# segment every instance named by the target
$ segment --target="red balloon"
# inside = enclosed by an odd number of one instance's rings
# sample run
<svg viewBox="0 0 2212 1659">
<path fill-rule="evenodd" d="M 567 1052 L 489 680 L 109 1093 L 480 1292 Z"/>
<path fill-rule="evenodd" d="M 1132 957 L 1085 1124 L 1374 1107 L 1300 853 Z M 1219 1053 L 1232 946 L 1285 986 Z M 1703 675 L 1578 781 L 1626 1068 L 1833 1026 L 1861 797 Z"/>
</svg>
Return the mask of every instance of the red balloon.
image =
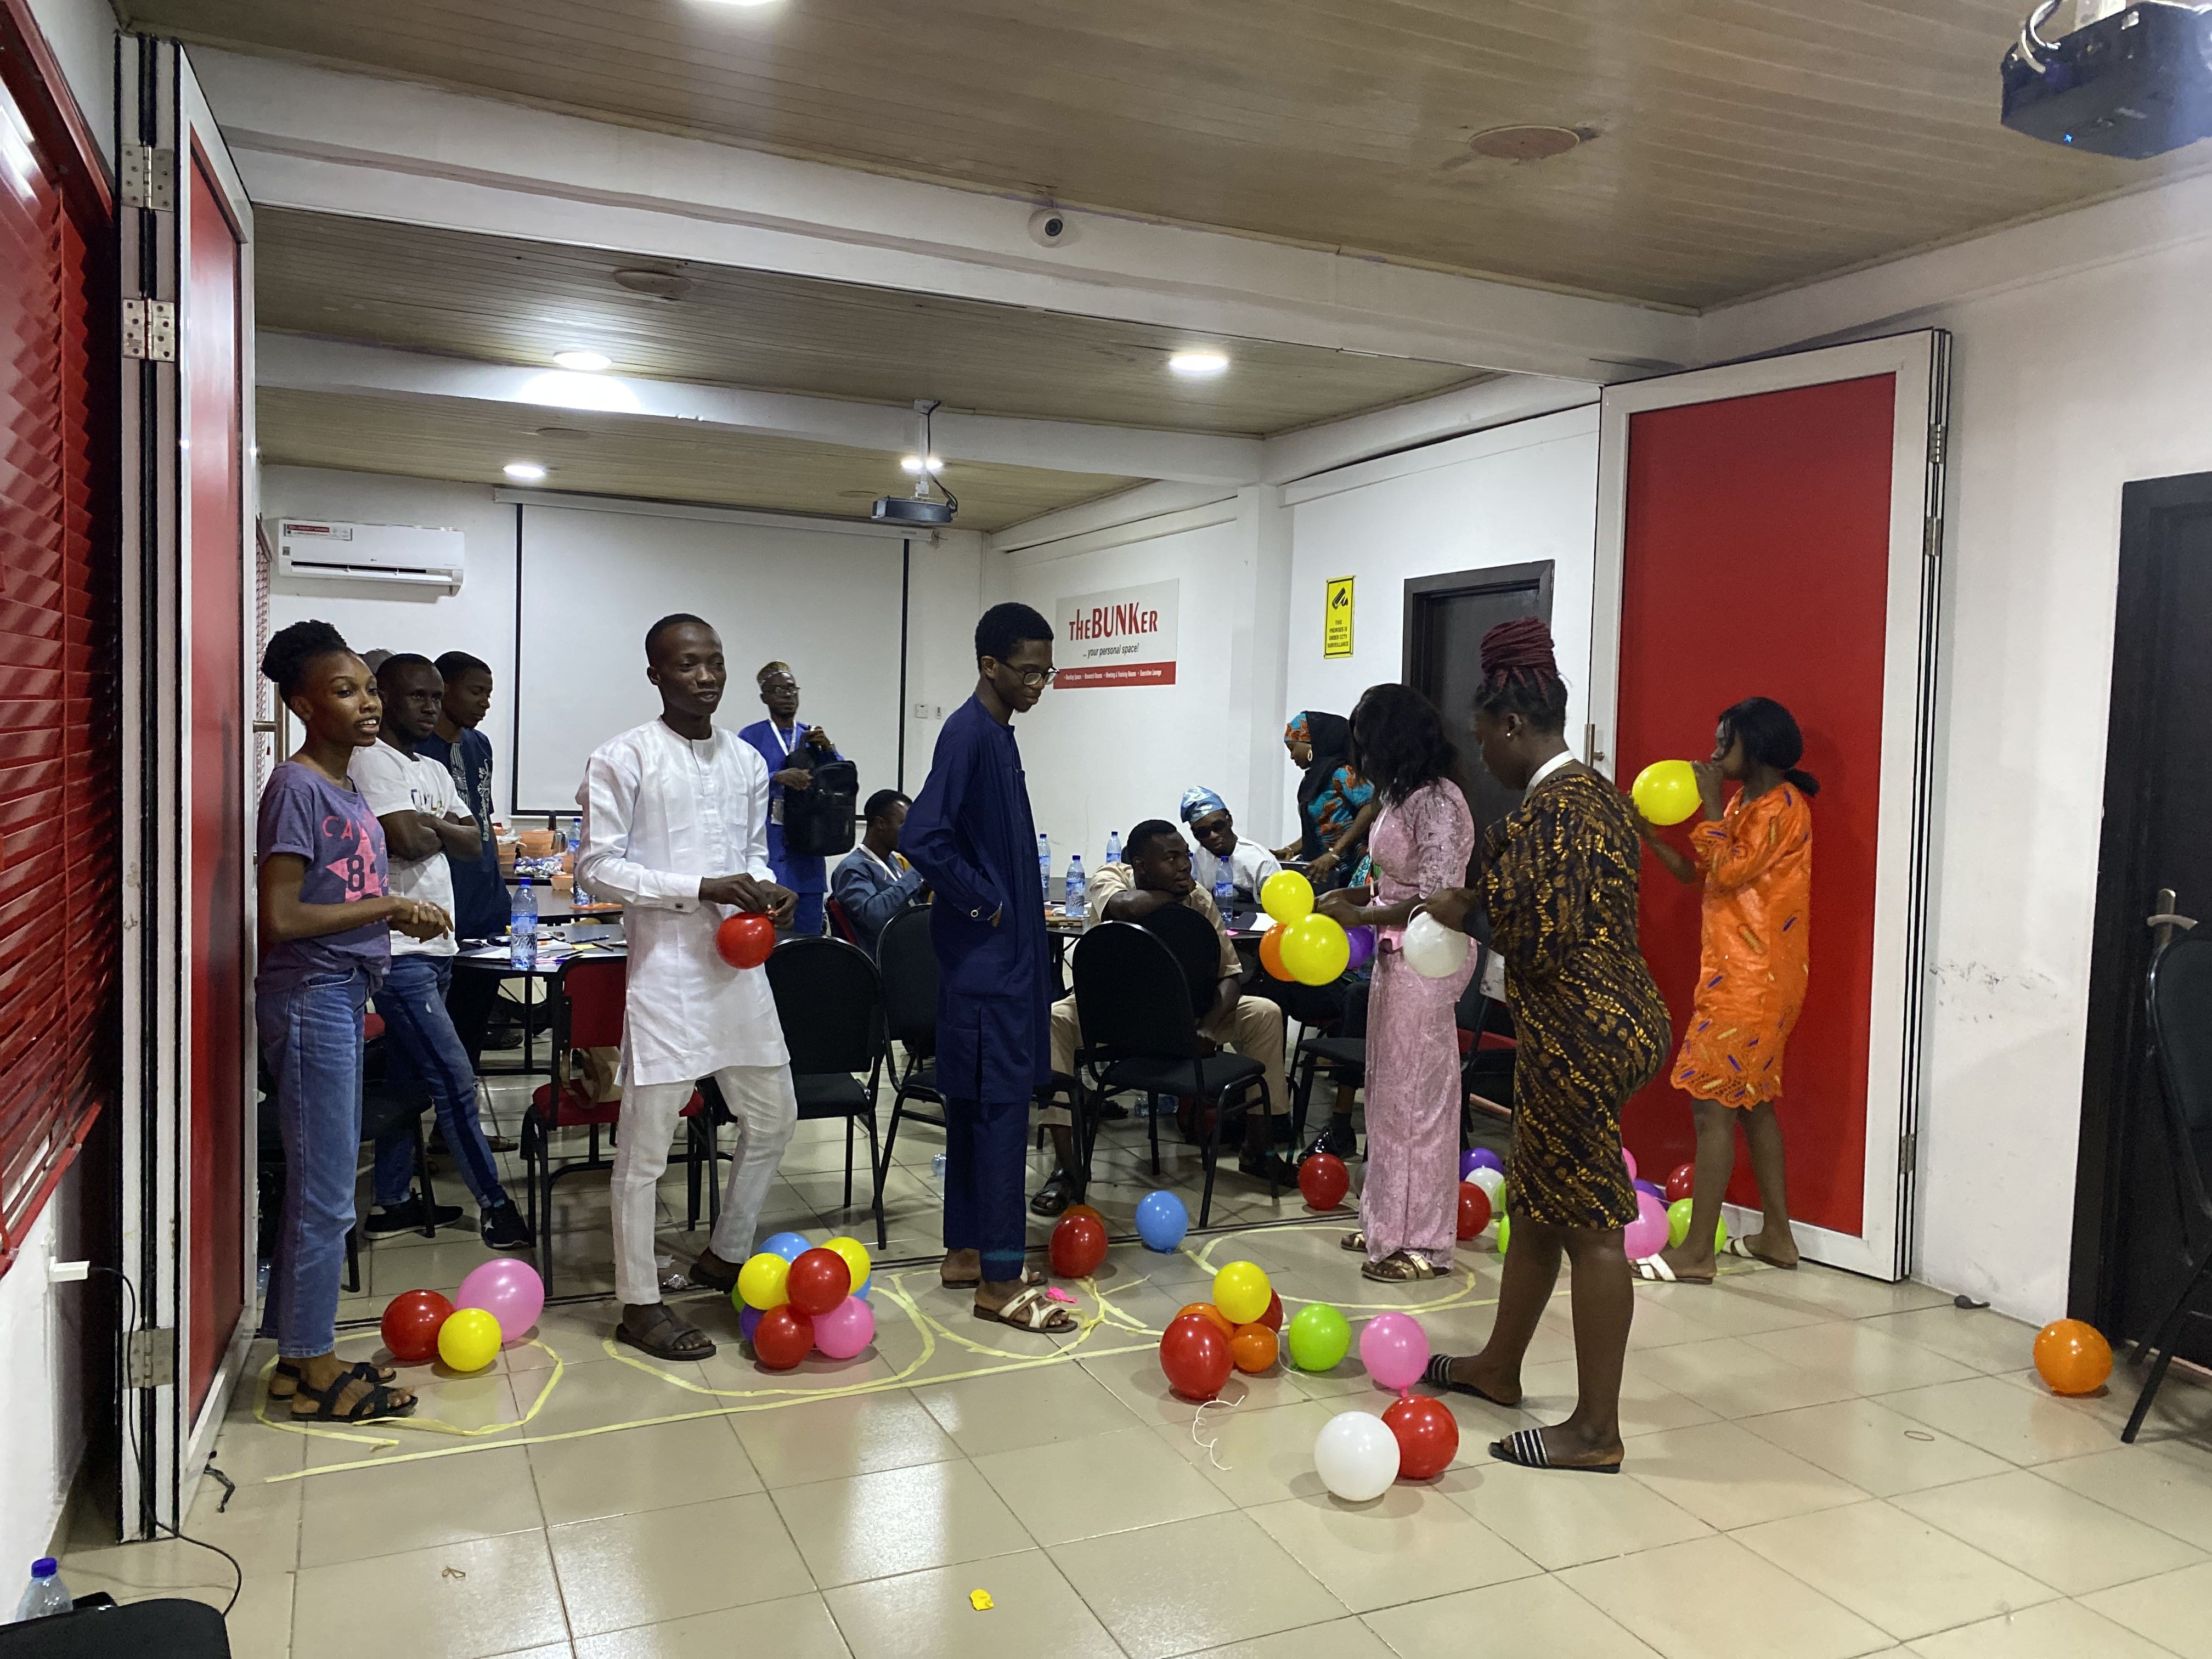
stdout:
<svg viewBox="0 0 2212 1659">
<path fill-rule="evenodd" d="M 447 1297 L 434 1291 L 419 1289 L 401 1293 L 392 1300 L 381 1317 L 380 1330 L 386 1346 L 394 1358 L 404 1364 L 423 1364 L 435 1358 L 438 1330 L 454 1309 Z"/>
<path fill-rule="evenodd" d="M 763 1313 L 753 1332 L 752 1343 L 757 1357 L 763 1368 L 781 1372 L 795 1366 L 811 1352 L 814 1340 L 811 1317 L 787 1303 Z"/>
<path fill-rule="evenodd" d="M 1400 1474 L 1401 1479 L 1426 1480 L 1440 1474 L 1449 1466 L 1457 1450 L 1460 1435 L 1455 1417 L 1441 1401 L 1431 1396 L 1407 1395 L 1385 1410 L 1382 1419 L 1399 1442 L 1401 1453 Z"/>
<path fill-rule="evenodd" d="M 1054 1273 L 1063 1278 L 1080 1278 L 1095 1272 L 1107 1255 L 1108 1241 L 1103 1225 L 1088 1215 L 1064 1214 L 1050 1236 L 1049 1260 Z"/>
<path fill-rule="evenodd" d="M 1693 1164 L 1685 1163 L 1675 1169 L 1668 1176 L 1664 1185 L 1664 1191 L 1667 1201 L 1670 1204 L 1692 1196 L 1695 1170 Z"/>
<path fill-rule="evenodd" d="M 760 966 L 773 951 L 775 941 L 775 925 L 770 916 L 762 913 L 741 912 L 727 917 L 719 927 L 716 937 L 717 951 L 731 967 L 742 969 Z"/>
<path fill-rule="evenodd" d="M 828 1313 L 842 1304 L 851 1290 L 850 1267 L 838 1253 L 817 1246 L 804 1252 L 792 1261 L 787 1279 L 787 1293 L 790 1303 L 809 1316 Z"/>
<path fill-rule="evenodd" d="M 1492 1213 L 1488 1196 L 1482 1188 L 1471 1182 L 1462 1182 L 1459 1190 L 1456 1230 L 1456 1237 L 1462 1242 L 1477 1237 L 1489 1224 Z"/>
<path fill-rule="evenodd" d="M 1285 1314 L 1279 1294 L 1271 1290 L 1269 1304 L 1257 1322 L 1279 1334 L 1284 1322 Z"/>
<path fill-rule="evenodd" d="M 1308 1208 L 1319 1212 L 1334 1211 L 1342 1201 L 1349 1188 L 1349 1173 L 1340 1158 L 1322 1151 L 1309 1157 L 1298 1166 L 1298 1184 Z"/>
<path fill-rule="evenodd" d="M 1231 1339 L 1202 1316 L 1181 1316 L 1170 1323 L 1160 1341 L 1160 1357 L 1164 1372 L 1175 1392 L 1190 1400 L 1203 1401 L 1216 1397 L 1231 1376 L 1234 1365 Z"/>
</svg>

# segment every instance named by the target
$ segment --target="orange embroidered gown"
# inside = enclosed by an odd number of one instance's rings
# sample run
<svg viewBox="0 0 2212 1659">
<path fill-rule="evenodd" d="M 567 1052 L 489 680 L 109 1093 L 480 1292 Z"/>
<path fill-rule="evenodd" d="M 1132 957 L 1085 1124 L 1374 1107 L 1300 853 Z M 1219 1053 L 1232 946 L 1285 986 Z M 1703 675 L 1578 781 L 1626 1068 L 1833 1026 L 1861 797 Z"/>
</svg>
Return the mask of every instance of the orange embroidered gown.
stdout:
<svg viewBox="0 0 2212 1659">
<path fill-rule="evenodd" d="M 1802 1008 L 1808 982 L 1812 826 L 1811 806 L 1799 790 L 1785 782 L 1752 803 L 1739 792 L 1721 821 L 1701 823 L 1692 833 L 1692 854 L 1705 872 L 1700 980 L 1671 1080 L 1682 1091 L 1732 1107 L 1748 1108 L 1781 1094 L 1785 1044 Z"/>
</svg>

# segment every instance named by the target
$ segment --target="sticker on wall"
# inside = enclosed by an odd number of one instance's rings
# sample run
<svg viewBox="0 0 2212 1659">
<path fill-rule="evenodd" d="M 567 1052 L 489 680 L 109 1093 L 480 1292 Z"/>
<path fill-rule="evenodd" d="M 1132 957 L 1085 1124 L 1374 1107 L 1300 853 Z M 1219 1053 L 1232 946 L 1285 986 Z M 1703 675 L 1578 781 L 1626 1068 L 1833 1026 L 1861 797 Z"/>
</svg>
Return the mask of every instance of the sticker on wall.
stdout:
<svg viewBox="0 0 2212 1659">
<path fill-rule="evenodd" d="M 1179 580 L 1169 580 L 1063 598 L 1057 602 L 1054 622 L 1059 638 L 1054 654 L 1059 671 L 1054 684 L 1059 689 L 1174 684 L 1176 678 L 1176 645 Z"/>
<path fill-rule="evenodd" d="M 1323 654 L 1325 658 L 1347 658 L 1353 655 L 1354 578 L 1347 576 L 1327 580 Z"/>
</svg>

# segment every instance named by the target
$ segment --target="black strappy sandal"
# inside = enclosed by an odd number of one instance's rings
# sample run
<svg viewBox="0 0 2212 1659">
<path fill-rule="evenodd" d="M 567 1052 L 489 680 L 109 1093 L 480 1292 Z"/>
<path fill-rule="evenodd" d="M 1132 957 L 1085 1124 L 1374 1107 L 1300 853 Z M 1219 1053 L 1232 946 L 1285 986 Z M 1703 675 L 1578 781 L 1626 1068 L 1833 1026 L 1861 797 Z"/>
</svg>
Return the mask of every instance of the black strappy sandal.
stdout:
<svg viewBox="0 0 2212 1659">
<path fill-rule="evenodd" d="M 1455 1363 L 1455 1356 L 1437 1353 L 1431 1357 L 1424 1372 L 1422 1380 L 1430 1386 L 1445 1391 L 1467 1395 L 1507 1410 L 1518 1410 L 1519 1402 L 1501 1400 L 1471 1384 L 1453 1379 L 1449 1374 L 1450 1366 Z"/>
<path fill-rule="evenodd" d="M 1524 1429 L 1489 1444 L 1487 1449 L 1492 1459 L 1531 1469 L 1620 1474 L 1622 1464 L 1617 1461 L 1609 1464 L 1562 1464 L 1551 1462 L 1540 1429 Z"/>
<path fill-rule="evenodd" d="M 357 1424 L 381 1419 L 394 1419 L 411 1415 L 420 1403 L 419 1397 L 396 1402 L 394 1389 L 376 1376 L 374 1368 L 362 1363 L 342 1372 L 327 1386 L 318 1390 L 300 1377 L 292 1395 L 294 1420 Z M 340 1407 L 339 1397 L 349 1385 L 365 1381 L 369 1387 L 350 1407 Z M 302 1413 L 296 1403 L 303 1398 L 315 1403 L 316 1410 Z"/>
<path fill-rule="evenodd" d="M 617 1342 L 637 1348 L 651 1357 L 665 1361 L 699 1361 L 711 1357 L 717 1352 L 716 1344 L 702 1331 L 678 1318 L 663 1304 L 653 1304 L 658 1317 L 648 1321 L 648 1335 L 641 1336 L 632 1332 L 625 1322 L 618 1322 L 615 1335 Z M 678 1346 L 687 1337 L 697 1337 L 699 1346 L 693 1347 Z"/>
<path fill-rule="evenodd" d="M 268 1383 L 268 1396 L 270 1400 L 288 1401 L 295 1396 L 301 1382 L 302 1375 L 298 1361 L 279 1358 Z M 371 1362 L 357 1362 L 349 1368 L 346 1375 L 374 1383 L 392 1384 L 397 1382 L 397 1372 L 393 1368 L 376 1365 Z"/>
<path fill-rule="evenodd" d="M 692 1284 L 726 1295 L 736 1289 L 742 1268 L 733 1267 L 727 1271 L 726 1276 L 705 1267 L 700 1260 L 695 1259 L 687 1270 L 687 1275 Z"/>
</svg>

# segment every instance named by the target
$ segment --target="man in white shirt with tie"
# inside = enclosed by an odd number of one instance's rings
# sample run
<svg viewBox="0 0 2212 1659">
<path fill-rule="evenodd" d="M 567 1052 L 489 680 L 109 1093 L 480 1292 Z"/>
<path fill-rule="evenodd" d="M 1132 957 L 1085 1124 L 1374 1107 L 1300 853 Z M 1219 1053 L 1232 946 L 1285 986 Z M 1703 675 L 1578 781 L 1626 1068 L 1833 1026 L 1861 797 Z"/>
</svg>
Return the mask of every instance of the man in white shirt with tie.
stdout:
<svg viewBox="0 0 2212 1659">
<path fill-rule="evenodd" d="M 702 618 L 680 613 L 659 620 L 646 635 L 647 677 L 662 696 L 662 715 L 606 743 L 591 757 L 577 799 L 584 817 L 576 878 L 586 890 L 622 902 L 628 955 L 623 1103 L 611 1194 L 617 1298 L 624 1304 L 617 1339 L 663 1359 L 703 1359 L 715 1352 L 714 1341 L 662 1304 L 654 1249 L 659 1187 L 680 1113 L 699 1079 L 713 1074 L 738 1125 L 738 1140 L 718 1221 L 690 1275 L 695 1282 L 727 1291 L 752 1248 L 759 1210 L 796 1122 L 787 1048 L 763 968 L 732 969 L 716 951 L 716 930 L 732 911 L 762 912 L 787 925 L 796 896 L 774 883 L 767 850 L 769 776 L 757 751 L 712 722 L 727 678 L 720 639 Z"/>
</svg>

